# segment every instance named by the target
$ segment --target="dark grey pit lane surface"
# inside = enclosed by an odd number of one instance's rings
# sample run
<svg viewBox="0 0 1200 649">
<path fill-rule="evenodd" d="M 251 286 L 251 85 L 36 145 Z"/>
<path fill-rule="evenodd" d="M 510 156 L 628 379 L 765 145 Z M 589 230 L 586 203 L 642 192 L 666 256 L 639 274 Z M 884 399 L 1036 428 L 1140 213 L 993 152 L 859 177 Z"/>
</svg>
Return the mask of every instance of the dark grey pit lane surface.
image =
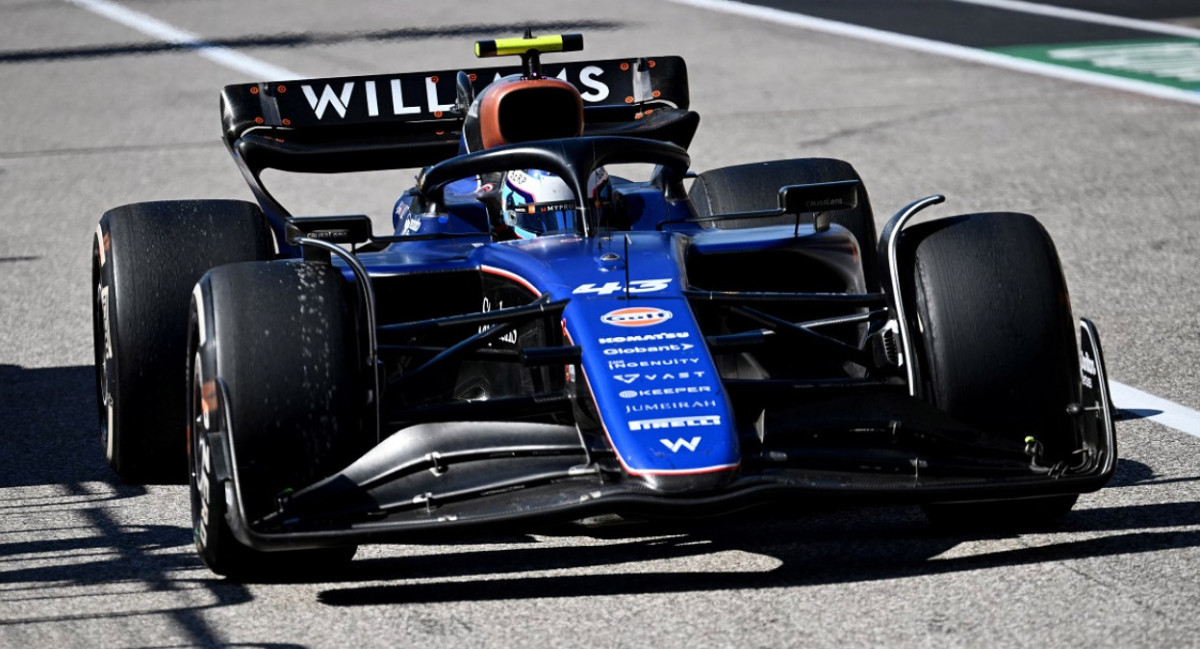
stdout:
<svg viewBox="0 0 1200 649">
<path fill-rule="evenodd" d="M 1200 18 L 1200 6 L 1193 0 L 1033 0 L 1034 3 L 1054 7 L 1060 7 L 1140 19 L 1169 21 L 1175 19 L 1183 19 Z"/>
<path fill-rule="evenodd" d="M 0 402 L 0 647 L 356 646 L 841 647 L 1195 647 L 1200 639 L 1200 439 L 1141 419 L 1119 423 L 1123 458 L 1111 487 L 1085 497 L 1061 527 L 1004 534 L 939 534 L 910 508 L 831 509 L 805 502 L 781 516 L 678 526 L 607 528 L 585 533 L 559 529 L 436 544 L 369 547 L 336 579 L 296 575 L 295 583 L 237 585 L 203 570 L 191 546 L 185 488 L 118 484 L 104 465 L 94 417 L 88 263 L 95 222 L 104 209 L 130 201 L 197 197 L 250 198 L 218 138 L 217 92 L 225 84 L 253 80 L 187 50 L 164 50 L 153 38 L 64 1 L 0 0 L 0 48 L 4 53 L 96 51 L 97 55 L 0 60 Z M 800 154 L 852 160 L 865 179 L 880 220 L 912 199 L 939 191 L 950 198 L 937 214 L 1009 208 L 1036 213 L 1058 242 L 1076 313 L 1097 320 L 1115 380 L 1195 409 L 1200 407 L 1200 282 L 1200 187 L 1195 183 L 1200 117 L 1196 106 L 1022 74 L 663 2 L 510 2 L 501 14 L 489 2 L 396 5 L 390 2 L 130 0 L 125 6 L 240 51 L 238 39 L 320 35 L 311 42 L 255 46 L 248 54 L 312 77 L 471 65 L 471 37 L 437 37 L 476 25 L 536 21 L 585 25 L 589 58 L 676 53 L 688 59 L 694 106 L 704 118 L 692 152 L 696 169 Z M 282 179 L 282 199 L 305 204 L 312 213 L 368 212 L 384 220 L 411 171 L 352 179 Z M 414 29 L 407 37 L 371 40 L 358 35 Z M 926 13 L 940 3 L 893 2 Z"/>
<path fill-rule="evenodd" d="M 567 21 L 522 21 L 520 25 L 491 23 L 458 25 L 442 28 L 407 28 L 341 32 L 310 31 L 278 34 L 249 34 L 219 38 L 205 38 L 202 44 L 182 42 L 163 42 L 108 44 L 91 46 L 56 48 L 39 48 L 9 51 L 0 51 L 0 63 L 21 63 L 25 62 L 131 56 L 169 52 L 185 52 L 213 46 L 232 48 L 248 51 L 263 49 L 293 48 L 336 45 L 358 42 L 410 41 L 428 39 L 455 39 L 459 42 L 485 38 L 527 27 L 537 33 L 558 32 L 568 29 L 592 32 L 615 29 L 621 26 L 620 22 L 588 20 Z"/>
<path fill-rule="evenodd" d="M 905 2 L 889 0 L 858 0 L 851 2 L 833 2 L 826 0 L 752 0 L 751 4 L 913 36 L 966 46 L 984 48 L 1032 44 L 1065 43 L 1092 41 L 1110 41 L 1148 37 L 1149 33 L 1139 30 L 1085 22 L 1057 17 L 1020 12 L 950 0 L 924 0 Z"/>
</svg>

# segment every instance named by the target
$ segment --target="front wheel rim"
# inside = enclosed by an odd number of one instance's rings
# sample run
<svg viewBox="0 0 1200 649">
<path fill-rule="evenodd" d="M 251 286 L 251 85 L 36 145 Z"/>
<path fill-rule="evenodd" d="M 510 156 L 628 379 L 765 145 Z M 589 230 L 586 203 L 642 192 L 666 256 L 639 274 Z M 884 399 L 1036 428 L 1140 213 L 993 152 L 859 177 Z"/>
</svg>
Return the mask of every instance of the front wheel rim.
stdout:
<svg viewBox="0 0 1200 649">
<path fill-rule="evenodd" d="M 211 462 L 211 455 L 208 448 L 207 432 L 204 426 L 202 399 L 201 355 L 198 348 L 193 357 L 188 406 L 189 419 L 186 431 L 189 456 L 189 484 L 192 496 L 191 501 L 194 540 L 200 552 L 204 552 L 209 543 L 209 519 L 212 515 L 211 496 L 211 472 L 206 464 Z"/>
<path fill-rule="evenodd" d="M 100 265 L 99 252 L 98 247 L 94 254 L 94 333 L 96 341 L 95 360 L 97 375 L 97 401 L 99 412 L 101 441 L 105 449 L 106 458 L 111 464 L 115 455 L 115 442 L 112 432 L 114 427 L 115 413 L 113 382 L 115 378 L 115 357 L 111 332 L 111 324 L 109 288 L 103 279 L 103 270 Z"/>
</svg>

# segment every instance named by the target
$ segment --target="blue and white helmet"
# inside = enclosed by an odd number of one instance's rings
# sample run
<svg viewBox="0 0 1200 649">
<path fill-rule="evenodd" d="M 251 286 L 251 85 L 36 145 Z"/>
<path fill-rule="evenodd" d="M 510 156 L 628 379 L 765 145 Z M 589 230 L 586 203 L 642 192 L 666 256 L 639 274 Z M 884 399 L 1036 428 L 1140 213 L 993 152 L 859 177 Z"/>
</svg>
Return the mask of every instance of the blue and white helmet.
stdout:
<svg viewBox="0 0 1200 649">
<path fill-rule="evenodd" d="M 522 240 L 553 233 L 575 233 L 577 229 L 577 201 L 569 185 L 557 175 L 539 170 L 514 170 L 506 173 L 501 192 L 504 221 Z M 600 167 L 591 174 L 587 188 L 589 203 L 596 205 L 608 198 L 608 174 Z"/>
</svg>

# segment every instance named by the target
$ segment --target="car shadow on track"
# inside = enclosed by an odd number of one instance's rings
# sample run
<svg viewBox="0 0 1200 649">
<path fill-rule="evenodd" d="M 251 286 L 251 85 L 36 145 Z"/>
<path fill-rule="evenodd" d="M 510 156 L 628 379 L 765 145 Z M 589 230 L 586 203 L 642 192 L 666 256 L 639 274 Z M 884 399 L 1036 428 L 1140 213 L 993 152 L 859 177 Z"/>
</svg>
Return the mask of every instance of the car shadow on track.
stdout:
<svg viewBox="0 0 1200 649">
<path fill-rule="evenodd" d="M 191 549 L 192 532 L 189 526 L 138 521 L 137 504 L 139 499 L 162 497 L 143 486 L 122 484 L 105 463 L 98 432 L 93 366 L 34 368 L 0 365 L 0 584 L 0 607 L 17 606 L 27 613 L 21 618 L 0 617 L 0 646 L 8 633 L 38 633 L 40 629 L 93 620 L 151 620 L 145 628 L 154 629 L 159 622 L 179 631 L 192 646 L 226 646 L 224 637 L 203 618 L 205 610 L 242 604 L 253 599 L 247 586 L 218 578 L 207 571 Z M 180 503 L 178 520 L 186 520 L 186 501 Z M 192 593 L 188 600 L 170 595 L 174 591 Z M 152 635 L 146 635 L 141 644 L 149 645 Z M 206 593 L 197 599 L 197 588 Z M 144 603 L 131 605 L 120 600 Z"/>
<path fill-rule="evenodd" d="M 98 433 L 93 366 L 77 366 L 27 369 L 11 365 L 0 365 L 0 444 L 4 450 L 0 455 L 0 488 L 111 480 L 115 477 L 105 466 Z"/>
<path fill-rule="evenodd" d="M 327 606 L 350 606 L 412 602 L 460 601 L 777 588 L 922 576 L 1094 557 L 1153 552 L 1200 545 L 1200 533 L 1174 529 L 1200 524 L 1200 503 L 1174 502 L 1115 507 L 1079 508 L 1050 533 L 1068 537 L 1060 542 L 965 556 L 939 556 L 967 542 L 998 537 L 990 534 L 946 533 L 929 526 L 916 508 L 813 509 L 685 523 L 628 525 L 591 528 L 564 526 L 536 531 L 540 537 L 565 537 L 562 543 L 538 541 L 535 536 L 510 534 L 476 537 L 439 544 L 437 553 L 391 558 L 356 559 L 318 595 Z M 97 438 L 93 370 L 90 366 L 29 369 L 0 364 L 0 449 L 0 515 L 28 518 L 65 513 L 77 513 L 96 534 L 82 537 L 62 533 L 50 523 L 24 525 L 19 534 L 0 534 L 0 556 L 42 558 L 80 556 L 107 549 L 104 558 L 79 562 L 9 561 L 4 581 L 26 587 L 7 593 L 8 598 L 55 584 L 99 585 L 137 579 L 158 590 L 201 586 L 212 594 L 208 605 L 135 612 L 129 615 L 166 615 L 186 630 L 197 645 L 219 645 L 220 637 L 202 619 L 203 608 L 234 606 L 252 600 L 249 587 L 208 574 L 194 554 L 181 550 L 191 544 L 191 530 L 183 525 L 126 525 L 115 519 L 111 505 L 149 495 L 145 487 L 120 484 L 106 466 Z M 747 572 L 696 570 L 647 572 L 643 568 L 651 561 L 700 561 L 722 552 L 742 552 L 769 558 L 773 568 Z M 1122 459 L 1109 489 L 1162 483 L 1149 465 Z M 1080 538 L 1073 533 L 1109 532 L 1101 538 Z M 625 565 L 641 566 L 632 571 L 611 573 Z M 584 537 L 572 546 L 571 536 Z M 568 571 L 594 574 L 561 575 Z"/>
<path fill-rule="evenodd" d="M 1200 546 L 1200 533 L 1171 528 L 1200 525 L 1200 503 L 1180 502 L 1115 507 L 1079 508 L 1056 525 L 1023 531 L 1046 535 L 1073 535 L 1067 540 L 960 556 L 940 556 L 968 542 L 1016 536 L 997 532 L 945 532 L 929 525 L 917 508 L 866 508 L 799 511 L 769 518 L 754 514 L 716 521 L 666 524 L 650 523 L 592 530 L 583 535 L 605 539 L 610 544 L 563 547 L 548 543 L 522 547 L 355 561 L 342 577 L 345 581 L 406 582 L 324 589 L 318 599 L 331 607 L 403 603 L 512 600 L 531 598 L 694 592 L 791 587 L 907 578 Z M 637 567 L 627 573 L 561 576 L 562 571 L 580 571 L 668 560 L 684 561 L 732 551 L 772 558 L 777 568 L 744 572 L 678 571 L 649 572 Z M 1153 469 L 1138 462 L 1122 459 L 1111 487 L 1130 487 L 1153 480 Z M 497 579 L 491 577 L 497 573 L 530 573 Z M 1094 532 L 1110 533 L 1094 539 Z"/>
</svg>

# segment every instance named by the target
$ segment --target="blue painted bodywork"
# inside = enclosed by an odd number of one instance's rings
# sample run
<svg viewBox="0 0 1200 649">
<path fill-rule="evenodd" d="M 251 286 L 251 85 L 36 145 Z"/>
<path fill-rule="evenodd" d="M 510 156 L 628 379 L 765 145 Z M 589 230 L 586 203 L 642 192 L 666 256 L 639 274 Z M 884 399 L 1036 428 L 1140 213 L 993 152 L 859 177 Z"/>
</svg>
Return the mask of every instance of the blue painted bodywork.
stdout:
<svg viewBox="0 0 1200 649">
<path fill-rule="evenodd" d="M 527 240 L 494 241 L 487 228 L 487 208 L 474 198 L 477 181 L 460 181 L 439 214 L 414 214 L 403 197 L 396 208 L 397 235 L 421 235 L 410 241 L 399 240 L 380 252 L 358 256 L 372 277 L 473 270 L 520 285 L 532 297 L 570 298 L 561 318 L 565 338 L 582 349 L 581 376 L 570 376 L 593 403 L 605 435 L 624 470 L 661 488 L 675 476 L 689 476 L 689 485 L 716 484 L 729 477 L 741 464 L 738 426 L 751 426 L 753 422 L 737 422 L 717 367 L 683 290 L 687 289 L 686 256 L 690 251 L 711 253 L 784 247 L 796 251 L 811 250 L 832 266 L 844 269 L 849 287 L 863 286 L 854 236 L 839 226 L 817 233 L 812 225 L 765 227 L 742 230 L 709 230 L 694 222 L 676 223 L 695 216 L 688 201 L 667 201 L 659 188 L 617 180 L 630 229 L 604 232 L 597 236 L 553 235 Z M 440 234 L 454 237 L 423 238 Z"/>
</svg>

